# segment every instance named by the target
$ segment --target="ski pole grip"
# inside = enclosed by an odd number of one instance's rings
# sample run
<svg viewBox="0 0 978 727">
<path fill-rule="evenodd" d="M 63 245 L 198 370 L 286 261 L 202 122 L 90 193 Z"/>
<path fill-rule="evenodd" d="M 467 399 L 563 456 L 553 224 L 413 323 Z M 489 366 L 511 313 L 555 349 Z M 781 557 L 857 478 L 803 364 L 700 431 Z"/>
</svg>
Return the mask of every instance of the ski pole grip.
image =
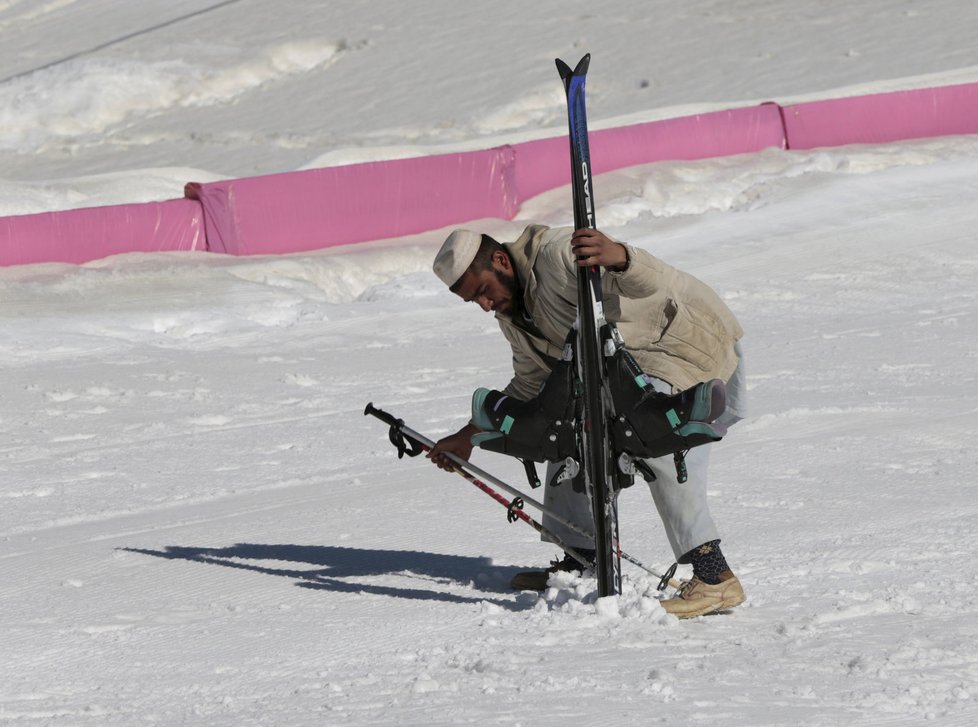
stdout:
<svg viewBox="0 0 978 727">
<path fill-rule="evenodd" d="M 374 406 L 372 402 L 367 404 L 364 411 L 364 415 L 371 415 L 381 420 L 392 427 L 400 428 L 401 422 L 392 415 Z"/>
</svg>

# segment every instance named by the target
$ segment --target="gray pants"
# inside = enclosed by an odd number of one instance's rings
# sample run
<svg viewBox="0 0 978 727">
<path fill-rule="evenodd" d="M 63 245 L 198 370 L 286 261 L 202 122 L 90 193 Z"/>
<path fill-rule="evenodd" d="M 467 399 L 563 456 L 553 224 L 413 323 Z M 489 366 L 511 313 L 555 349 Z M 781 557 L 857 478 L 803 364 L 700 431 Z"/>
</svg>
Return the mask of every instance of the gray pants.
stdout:
<svg viewBox="0 0 978 727">
<path fill-rule="evenodd" d="M 645 459 L 657 478 L 648 485 L 677 562 L 686 562 L 685 555 L 698 546 L 720 538 L 718 531 L 710 513 L 707 498 L 709 461 L 712 445 L 704 445 L 691 449 L 686 456 L 688 478 L 685 483 L 678 483 L 673 456 Z M 564 482 L 555 486 L 547 486 L 544 495 L 544 503 L 566 519 L 594 530 L 589 498 L 583 492 L 583 483 Z M 736 349 L 740 362 L 726 386 L 727 400 L 726 410 L 719 421 L 729 427 L 746 416 L 746 390 L 742 352 L 738 342 Z M 568 545 L 575 548 L 593 548 L 593 542 L 545 513 L 542 518 L 542 524 Z M 671 393 L 671 386 L 661 379 L 651 379 L 656 391 Z M 555 474 L 558 466 L 550 464 L 547 471 L 547 483 Z"/>
</svg>

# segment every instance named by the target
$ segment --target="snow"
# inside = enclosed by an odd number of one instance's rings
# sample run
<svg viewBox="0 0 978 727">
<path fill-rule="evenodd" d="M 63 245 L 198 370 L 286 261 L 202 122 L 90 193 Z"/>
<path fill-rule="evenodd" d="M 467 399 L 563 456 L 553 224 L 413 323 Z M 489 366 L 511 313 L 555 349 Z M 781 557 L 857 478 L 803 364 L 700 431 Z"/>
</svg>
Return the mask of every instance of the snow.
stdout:
<svg viewBox="0 0 978 727">
<path fill-rule="evenodd" d="M 511 574 L 557 554 L 471 485 L 418 459 L 398 460 L 381 422 L 361 415 L 370 400 L 433 439 L 464 423 L 472 389 L 508 380 L 509 353 L 492 319 L 446 292 L 428 270 L 444 231 L 315 254 L 235 259 L 201 253 L 124 255 L 82 266 L 40 265 L 0 269 L 0 629 L 0 723 L 12 725 L 404 725 L 621 723 L 776 725 L 975 724 L 978 712 L 975 418 L 978 138 L 959 138 L 648 165 L 601 176 L 594 182 L 600 226 L 707 280 L 744 323 L 752 414 L 715 447 L 711 499 L 728 556 L 749 594 L 747 603 L 727 614 L 680 622 L 660 609 L 655 579 L 627 564 L 623 595 L 598 600 L 592 579 L 560 576 L 542 596 L 508 591 Z M 486 145 L 561 131 L 563 109 L 553 58 L 593 53 L 588 96 L 593 127 L 703 108 L 976 80 L 972 53 L 978 13 L 962 2 L 621 2 L 373 3 L 26 1 L 1 1 L 0 214 L 179 197 L 183 182 Z M 623 547 L 656 570 L 668 568 L 670 553 L 647 493 L 640 483 L 621 495 Z M 472 221 L 505 240 L 529 220 L 569 224 L 569 192 L 563 188 L 529 201 L 516 221 Z M 486 452 L 474 462 L 517 485 L 522 469 Z"/>
</svg>

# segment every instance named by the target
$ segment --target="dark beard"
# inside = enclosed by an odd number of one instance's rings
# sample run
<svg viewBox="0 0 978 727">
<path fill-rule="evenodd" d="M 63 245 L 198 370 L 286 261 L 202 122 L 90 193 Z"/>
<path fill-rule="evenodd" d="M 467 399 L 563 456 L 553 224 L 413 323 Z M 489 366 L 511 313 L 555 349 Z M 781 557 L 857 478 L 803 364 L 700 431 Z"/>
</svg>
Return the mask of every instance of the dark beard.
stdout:
<svg viewBox="0 0 978 727">
<path fill-rule="evenodd" d="M 493 272 L 497 280 L 507 291 L 510 295 L 512 306 L 509 316 L 513 317 L 522 311 L 522 292 L 516 278 L 515 271 L 507 274 L 493 267 Z"/>
</svg>

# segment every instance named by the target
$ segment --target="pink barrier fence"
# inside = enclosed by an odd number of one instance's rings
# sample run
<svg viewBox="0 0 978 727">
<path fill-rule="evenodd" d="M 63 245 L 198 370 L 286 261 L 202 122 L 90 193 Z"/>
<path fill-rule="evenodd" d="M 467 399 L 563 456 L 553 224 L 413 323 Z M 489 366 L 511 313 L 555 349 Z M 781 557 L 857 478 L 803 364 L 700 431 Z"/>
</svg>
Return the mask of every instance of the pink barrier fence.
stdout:
<svg viewBox="0 0 978 727">
<path fill-rule="evenodd" d="M 203 212 L 199 204 L 189 200 L 178 199 L 160 202 L 91 208 L 0 218 L 0 266 L 45 262 L 81 263 L 119 253 L 205 249 Z"/>
<path fill-rule="evenodd" d="M 211 250 L 238 255 L 295 252 L 405 235 L 464 221 L 486 217 L 512 218 L 518 206 L 512 194 L 513 150 L 504 147 L 478 152 L 441 155 L 337 167 L 187 186 L 187 195 L 202 202 L 207 218 L 207 237 Z"/>
<path fill-rule="evenodd" d="M 978 84 L 965 84 L 954 86 L 931 88 L 811 102 L 783 107 L 783 112 L 788 149 L 806 149 L 860 143 L 886 143 L 906 139 L 978 133 Z"/>
<path fill-rule="evenodd" d="M 545 191 L 569 183 L 566 135 L 487 150 L 380 162 L 199 184 L 187 184 L 186 199 L 140 205 L 126 205 L 0 218 L 0 265 L 53 261 L 79 263 L 122 252 L 203 249 L 236 255 L 289 253 L 405 235 L 485 217 L 512 219 L 522 202 Z M 781 107 L 774 103 L 591 132 L 593 173 L 664 160 L 689 160 L 751 152 L 770 147 L 798 149 L 970 133 L 978 133 L 978 84 L 960 85 L 812 102 Z"/>
<path fill-rule="evenodd" d="M 513 218 L 521 202 L 546 190 L 569 183 L 566 136 L 480 151 L 433 156 L 189 185 L 187 195 L 202 202 L 207 218 L 207 237 L 211 250 L 239 255 L 295 252 L 405 235 L 484 217 Z M 774 104 L 596 131 L 590 136 L 594 173 L 665 159 L 695 159 L 746 152 L 784 144 L 779 111 Z"/>
</svg>

